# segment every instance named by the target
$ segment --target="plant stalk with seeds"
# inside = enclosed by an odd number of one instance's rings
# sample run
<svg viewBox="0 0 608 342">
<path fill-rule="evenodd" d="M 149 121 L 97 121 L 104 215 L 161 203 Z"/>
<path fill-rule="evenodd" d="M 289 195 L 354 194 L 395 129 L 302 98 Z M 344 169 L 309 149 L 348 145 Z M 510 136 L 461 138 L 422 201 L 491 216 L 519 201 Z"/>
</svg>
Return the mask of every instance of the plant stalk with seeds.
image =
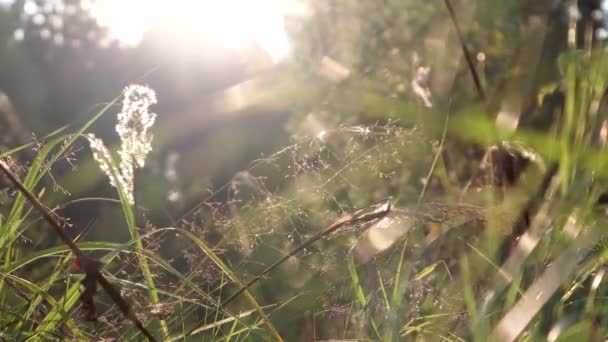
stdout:
<svg viewBox="0 0 608 342">
<path fill-rule="evenodd" d="M 148 131 L 155 122 L 156 114 L 149 112 L 149 107 L 157 103 L 156 94 L 152 89 L 139 85 L 131 85 L 124 89 L 123 95 L 122 110 L 117 114 L 118 120 L 116 129 L 121 141 L 119 152 L 120 162 L 117 164 L 101 139 L 97 138 L 92 134 L 87 135 L 94 158 L 102 170 L 108 177 L 111 185 L 117 188 L 131 237 L 136 242 L 135 246 L 137 253 L 139 264 L 149 290 L 149 296 L 153 304 L 158 304 L 160 300 L 147 260 L 144 255 L 144 247 L 136 223 L 134 211 L 135 204 L 134 187 L 134 169 L 145 166 L 145 158 L 151 150 L 152 137 Z M 159 321 L 165 337 L 169 334 L 168 326 L 164 320 Z"/>
</svg>

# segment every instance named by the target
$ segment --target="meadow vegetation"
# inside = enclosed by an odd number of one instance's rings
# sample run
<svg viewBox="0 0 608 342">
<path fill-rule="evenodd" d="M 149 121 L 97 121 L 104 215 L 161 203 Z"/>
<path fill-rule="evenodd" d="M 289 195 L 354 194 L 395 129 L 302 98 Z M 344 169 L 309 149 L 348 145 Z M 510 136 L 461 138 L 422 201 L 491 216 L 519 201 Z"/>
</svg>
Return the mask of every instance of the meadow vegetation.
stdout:
<svg viewBox="0 0 608 342">
<path fill-rule="evenodd" d="M 608 116 L 605 96 L 608 84 L 608 53 L 599 31 L 607 13 L 587 11 L 583 1 L 563 1 L 543 8 L 501 1 L 388 1 L 309 1 L 314 15 L 287 21 L 294 46 L 291 58 L 266 71 L 263 101 L 245 111 L 282 110 L 290 113 L 286 126 L 291 142 L 269 154 L 253 157 L 249 165 L 209 191 L 182 189 L 183 194 L 196 192 L 187 211 L 167 213 L 171 224 L 157 224 L 147 207 L 159 201 L 143 188 L 164 175 L 158 169 L 154 123 L 170 113 L 152 113 L 164 95 L 144 85 L 131 84 L 82 124 L 62 127 L 29 143 L 0 153 L 2 173 L 0 203 L 0 338 L 7 340 L 41 340 L 275 341 L 351 340 L 356 341 L 468 341 L 605 340 L 608 336 L 607 240 Z M 125 230 L 121 238 L 89 238 L 87 227 L 76 227 L 61 210 L 80 201 L 91 201 L 114 209 L 96 218 Z M 53 175 L 56 167 L 71 175 L 89 171 L 104 183 L 106 196 L 91 198 L 60 197 L 61 185 Z M 114 146 L 96 136 L 96 123 L 102 118 L 116 120 Z M 39 243 L 48 236 L 60 239 L 50 246 Z M 179 170 L 163 176 L 179 183 Z"/>
</svg>

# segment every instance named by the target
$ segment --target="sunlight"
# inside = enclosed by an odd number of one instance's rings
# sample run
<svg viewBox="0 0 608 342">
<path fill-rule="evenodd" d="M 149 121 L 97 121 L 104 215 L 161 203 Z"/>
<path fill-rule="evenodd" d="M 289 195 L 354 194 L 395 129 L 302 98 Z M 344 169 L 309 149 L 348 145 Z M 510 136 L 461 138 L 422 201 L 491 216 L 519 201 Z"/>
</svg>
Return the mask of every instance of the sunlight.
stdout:
<svg viewBox="0 0 608 342">
<path fill-rule="evenodd" d="M 257 44 L 269 54 L 276 63 L 287 56 L 289 52 L 289 45 L 284 26 L 284 16 L 288 13 L 293 13 L 297 0 L 266 0 L 262 1 L 240 0 L 207 1 L 191 0 L 101 0 L 92 5 L 92 12 L 98 23 L 108 29 L 110 38 L 115 39 L 125 46 L 136 46 L 142 40 L 144 33 L 158 23 L 179 23 L 189 28 L 186 34 L 191 35 L 210 34 L 228 49 L 241 50 Z"/>
<path fill-rule="evenodd" d="M 10 7 L 14 2 L 14 0 L 0 0 L 0 7 L 9 8 L 10 8 Z"/>
</svg>

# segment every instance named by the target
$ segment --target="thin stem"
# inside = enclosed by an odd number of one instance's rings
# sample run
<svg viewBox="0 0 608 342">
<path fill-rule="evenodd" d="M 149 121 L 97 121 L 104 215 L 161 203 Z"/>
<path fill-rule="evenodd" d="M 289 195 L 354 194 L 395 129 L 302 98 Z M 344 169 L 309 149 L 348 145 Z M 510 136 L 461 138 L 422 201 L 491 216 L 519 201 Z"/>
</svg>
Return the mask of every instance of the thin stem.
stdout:
<svg viewBox="0 0 608 342">
<path fill-rule="evenodd" d="M 136 205 L 135 202 L 135 177 L 133 177 L 133 189 L 132 187 L 133 204 L 130 203 L 122 191 L 120 195 L 123 203 L 123 208 L 131 237 L 131 239 L 135 240 L 135 246 L 137 253 L 138 262 L 142 271 L 145 280 L 148 287 L 149 296 L 153 304 L 158 304 L 160 300 L 149 265 L 145 256 L 143 243 L 137 227 L 135 212 Z M 170 336 L 168 326 L 165 320 L 159 320 L 160 325 L 163 332 L 164 337 Z M 132 165 L 136 165 L 135 160 L 132 160 Z"/>
<path fill-rule="evenodd" d="M 485 92 L 483 88 L 482 83 L 473 61 L 473 57 L 465 42 L 464 37 L 461 30 L 456 17 L 455 12 L 449 0 L 444 0 L 446 6 L 456 31 L 462 50 L 470 72 L 474 82 L 478 95 L 481 100 L 485 101 Z"/>
</svg>

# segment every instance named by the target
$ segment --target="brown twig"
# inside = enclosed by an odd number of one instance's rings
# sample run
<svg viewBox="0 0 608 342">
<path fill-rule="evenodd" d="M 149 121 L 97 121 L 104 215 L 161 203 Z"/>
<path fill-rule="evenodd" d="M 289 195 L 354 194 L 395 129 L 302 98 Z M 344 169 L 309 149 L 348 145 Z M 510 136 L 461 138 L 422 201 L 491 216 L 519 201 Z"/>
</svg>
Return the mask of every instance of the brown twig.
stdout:
<svg viewBox="0 0 608 342">
<path fill-rule="evenodd" d="M 3 160 L 0 160 L 0 168 L 3 172 L 37 210 L 41 213 L 44 218 L 51 226 L 64 243 L 70 248 L 72 252 L 77 258 L 85 274 L 85 281 L 95 280 L 101 285 L 104 290 L 117 305 L 125 317 L 132 321 L 142 334 L 147 337 L 149 341 L 157 341 L 131 311 L 128 303 L 100 272 L 101 262 L 85 255 L 82 251 L 65 232 L 58 219 L 53 215 L 49 209 L 44 206 L 32 192 L 28 190 L 12 171 L 8 167 Z M 84 286 L 90 289 L 91 286 Z"/>
</svg>

